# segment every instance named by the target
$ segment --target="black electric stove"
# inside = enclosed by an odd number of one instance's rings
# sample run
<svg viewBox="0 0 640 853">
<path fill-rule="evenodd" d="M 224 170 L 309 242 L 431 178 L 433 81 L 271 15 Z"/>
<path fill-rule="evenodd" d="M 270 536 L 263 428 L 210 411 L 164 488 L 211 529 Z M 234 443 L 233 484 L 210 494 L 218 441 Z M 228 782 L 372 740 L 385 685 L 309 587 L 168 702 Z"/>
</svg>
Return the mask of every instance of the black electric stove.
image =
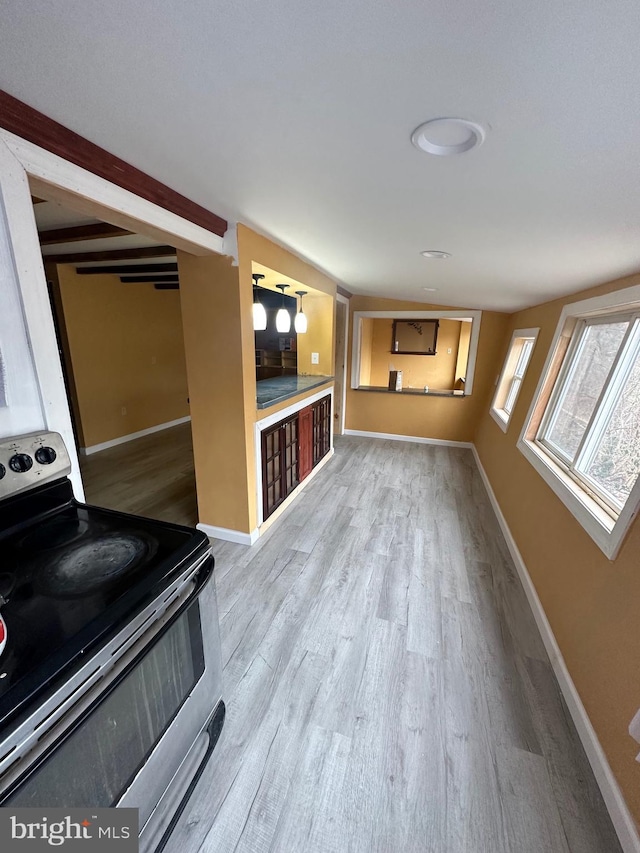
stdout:
<svg viewBox="0 0 640 853">
<path fill-rule="evenodd" d="M 41 467 L 45 482 L 39 483 L 33 472 L 39 468 L 35 451 L 26 471 L 15 470 L 28 464 L 13 454 L 0 467 L 18 483 L 18 494 L 12 494 L 0 469 L 0 485 L 11 494 L 0 502 L 0 615 L 6 626 L 5 646 L 0 656 L 0 727 L 29 707 L 34 699 L 70 675 L 92 650 L 104 645 L 121 630 L 121 626 L 151 603 L 187 565 L 209 550 L 207 536 L 196 530 L 81 504 L 74 499 L 71 484 L 67 478 L 51 479 L 57 465 L 46 461 Z M 21 490 L 21 474 L 26 474 L 37 483 Z"/>
</svg>

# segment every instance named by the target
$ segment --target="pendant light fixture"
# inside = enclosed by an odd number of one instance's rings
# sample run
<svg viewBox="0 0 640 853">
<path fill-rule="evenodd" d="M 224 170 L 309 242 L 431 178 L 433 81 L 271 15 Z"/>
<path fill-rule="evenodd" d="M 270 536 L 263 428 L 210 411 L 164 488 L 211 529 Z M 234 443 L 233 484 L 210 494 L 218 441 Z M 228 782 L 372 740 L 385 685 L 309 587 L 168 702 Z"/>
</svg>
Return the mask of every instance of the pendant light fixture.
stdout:
<svg viewBox="0 0 640 853">
<path fill-rule="evenodd" d="M 254 286 L 253 317 L 253 327 L 254 331 L 262 331 L 267 329 L 267 315 L 264 305 L 260 302 L 258 296 L 259 282 L 266 277 L 262 274 L 252 274 Z"/>
<path fill-rule="evenodd" d="M 284 291 L 290 286 L 286 284 L 277 284 L 276 287 L 282 291 L 282 305 L 276 315 L 276 330 L 280 333 L 288 333 L 291 328 L 291 317 L 284 304 Z"/>
<path fill-rule="evenodd" d="M 295 317 L 294 326 L 296 333 L 301 334 L 307 332 L 307 318 L 302 309 L 302 297 L 308 293 L 305 291 L 296 291 L 296 295 L 300 296 L 300 305 L 299 310 Z"/>
</svg>

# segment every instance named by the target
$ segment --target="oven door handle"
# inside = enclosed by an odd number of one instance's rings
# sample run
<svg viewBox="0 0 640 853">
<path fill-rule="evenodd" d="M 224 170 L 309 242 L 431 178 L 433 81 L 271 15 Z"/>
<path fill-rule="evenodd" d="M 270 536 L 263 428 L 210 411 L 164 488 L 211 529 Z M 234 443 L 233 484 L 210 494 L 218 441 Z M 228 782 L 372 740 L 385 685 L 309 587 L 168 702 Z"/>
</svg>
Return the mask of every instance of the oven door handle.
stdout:
<svg viewBox="0 0 640 853">
<path fill-rule="evenodd" d="M 203 554 L 191 568 L 191 570 L 185 576 L 179 587 L 173 591 L 170 597 L 174 598 L 178 595 L 190 584 L 195 584 L 188 600 L 197 596 L 210 580 L 213 577 L 215 562 L 214 558 L 210 550 Z M 159 585 L 158 592 L 162 592 L 162 585 Z"/>
</svg>

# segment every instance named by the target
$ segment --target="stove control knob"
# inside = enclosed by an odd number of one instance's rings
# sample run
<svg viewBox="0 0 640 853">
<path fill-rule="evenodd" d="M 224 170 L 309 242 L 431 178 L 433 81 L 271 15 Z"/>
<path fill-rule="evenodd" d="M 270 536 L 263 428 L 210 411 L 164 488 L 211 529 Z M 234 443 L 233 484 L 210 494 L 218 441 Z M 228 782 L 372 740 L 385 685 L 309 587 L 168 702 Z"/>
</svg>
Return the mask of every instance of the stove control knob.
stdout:
<svg viewBox="0 0 640 853">
<path fill-rule="evenodd" d="M 47 446 L 43 446 L 36 450 L 35 457 L 37 462 L 43 465 L 48 465 L 54 462 L 57 456 L 56 451 L 51 447 Z"/>
<path fill-rule="evenodd" d="M 33 465 L 33 460 L 29 455 L 22 453 L 18 453 L 11 457 L 9 461 L 9 466 L 11 470 L 17 473 L 23 473 L 29 471 Z"/>
<path fill-rule="evenodd" d="M 5 466 L 1 463 L 0 464 L 0 479 L 1 479 L 5 476 L 6 472 L 6 470 Z"/>
</svg>

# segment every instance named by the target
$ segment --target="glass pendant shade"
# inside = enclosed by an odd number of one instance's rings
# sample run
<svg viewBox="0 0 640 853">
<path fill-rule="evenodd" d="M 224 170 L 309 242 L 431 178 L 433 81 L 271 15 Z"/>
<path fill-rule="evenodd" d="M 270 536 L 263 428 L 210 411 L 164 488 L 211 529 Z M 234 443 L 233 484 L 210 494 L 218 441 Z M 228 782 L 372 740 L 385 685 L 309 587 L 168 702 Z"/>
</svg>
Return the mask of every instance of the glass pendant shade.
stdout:
<svg viewBox="0 0 640 853">
<path fill-rule="evenodd" d="M 280 333 L 289 333 L 291 326 L 291 318 L 289 312 L 283 307 L 278 310 L 276 317 L 276 330 Z"/>
<path fill-rule="evenodd" d="M 284 292 L 290 286 L 285 284 L 277 284 L 276 287 L 282 292 L 282 305 L 276 315 L 276 329 L 278 333 L 288 333 L 291 328 L 291 317 L 284 305 Z"/>
<path fill-rule="evenodd" d="M 297 334 L 307 333 L 307 318 L 302 309 L 302 298 L 308 292 L 304 291 L 296 291 L 296 295 L 300 296 L 300 308 L 295 318 L 294 327 Z"/>
<path fill-rule="evenodd" d="M 267 327 L 267 317 L 266 310 L 263 304 L 260 302 L 258 293 L 260 281 L 266 277 L 262 274 L 254 273 L 252 275 L 254 287 L 253 294 L 254 299 L 253 304 L 253 327 L 254 331 L 264 331 Z"/>
<path fill-rule="evenodd" d="M 253 306 L 253 327 L 254 331 L 262 331 L 267 329 L 267 314 L 264 305 L 258 301 L 254 301 Z"/>
<path fill-rule="evenodd" d="M 307 318 L 300 308 L 300 310 L 296 315 L 294 324 L 295 330 L 298 334 L 307 333 Z"/>
</svg>

